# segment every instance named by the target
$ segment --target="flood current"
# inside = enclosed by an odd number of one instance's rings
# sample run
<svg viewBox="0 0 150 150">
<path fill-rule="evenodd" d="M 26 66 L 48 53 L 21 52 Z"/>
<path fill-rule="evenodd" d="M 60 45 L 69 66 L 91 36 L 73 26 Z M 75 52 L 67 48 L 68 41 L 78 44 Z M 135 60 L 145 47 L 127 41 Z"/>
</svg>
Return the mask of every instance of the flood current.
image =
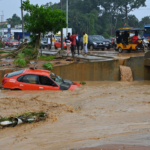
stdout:
<svg viewBox="0 0 150 150">
<path fill-rule="evenodd" d="M 47 113 L 48 117 L 46 121 L 37 123 L 17 125 L 14 129 L 13 127 L 0 129 L 0 147 L 3 147 L 3 150 L 13 149 L 18 150 L 24 150 L 28 149 L 35 150 L 58 150 L 75 149 L 89 147 L 97 147 L 101 145 L 114 144 L 139 145 L 144 146 L 150 146 L 150 90 L 149 92 L 150 85 L 150 81 L 119 82 L 109 82 L 106 81 L 102 82 L 87 82 L 87 84 L 78 88 L 74 91 L 24 91 L 0 91 L 0 116 L 8 116 L 14 114 L 18 114 L 30 111 L 43 111 Z"/>
</svg>

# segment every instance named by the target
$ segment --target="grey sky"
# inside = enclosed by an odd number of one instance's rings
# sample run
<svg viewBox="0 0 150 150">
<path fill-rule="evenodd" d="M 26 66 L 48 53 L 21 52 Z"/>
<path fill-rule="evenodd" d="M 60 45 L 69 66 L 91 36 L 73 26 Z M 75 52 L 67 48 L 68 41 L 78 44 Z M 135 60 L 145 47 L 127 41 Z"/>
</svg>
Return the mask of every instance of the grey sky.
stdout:
<svg viewBox="0 0 150 150">
<path fill-rule="evenodd" d="M 19 6 L 20 8 L 20 0 L 0 0 L 0 15 L 2 15 L 2 10 L 4 13 L 4 21 L 8 18 L 12 17 L 12 15 L 16 13 L 17 15 L 21 17 L 21 12 Z M 136 15 L 136 17 L 140 20 L 145 16 L 149 16 L 150 12 L 150 0 L 146 0 L 146 3 L 147 7 L 142 7 L 136 10 L 131 12 L 130 14 L 132 14 Z M 42 4 L 46 4 L 46 3 L 51 1 L 53 3 L 61 1 L 59 0 L 31 0 L 29 1 L 33 4 L 37 4 L 41 5 Z"/>
</svg>

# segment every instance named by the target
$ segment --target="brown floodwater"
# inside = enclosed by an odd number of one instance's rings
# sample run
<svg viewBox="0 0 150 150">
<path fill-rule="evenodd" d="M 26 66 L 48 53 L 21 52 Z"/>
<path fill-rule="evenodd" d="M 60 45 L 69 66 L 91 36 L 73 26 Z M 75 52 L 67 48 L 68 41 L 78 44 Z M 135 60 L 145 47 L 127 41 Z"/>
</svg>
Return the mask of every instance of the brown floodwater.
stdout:
<svg viewBox="0 0 150 150">
<path fill-rule="evenodd" d="M 0 91 L 0 116 L 4 117 L 13 114 L 18 114 L 30 111 L 43 111 L 47 113 L 48 117 L 46 121 L 37 123 L 17 125 L 19 126 L 0 129 L 0 147 L 4 150 L 14 149 L 17 150 L 57 150 L 75 150 L 83 148 L 89 149 L 90 148 L 95 147 L 95 149 L 110 150 L 123 150 L 123 147 L 117 147 L 117 145 L 121 146 L 124 145 L 124 149 L 133 150 L 134 146 L 138 146 L 137 150 L 148 150 L 143 148 L 149 146 L 150 146 L 150 93 L 149 89 L 150 87 L 150 81 L 120 82 L 103 82 L 89 82 L 84 86 L 79 87 L 74 91 L 23 91 Z M 113 147 L 108 145 L 113 145 Z"/>
</svg>

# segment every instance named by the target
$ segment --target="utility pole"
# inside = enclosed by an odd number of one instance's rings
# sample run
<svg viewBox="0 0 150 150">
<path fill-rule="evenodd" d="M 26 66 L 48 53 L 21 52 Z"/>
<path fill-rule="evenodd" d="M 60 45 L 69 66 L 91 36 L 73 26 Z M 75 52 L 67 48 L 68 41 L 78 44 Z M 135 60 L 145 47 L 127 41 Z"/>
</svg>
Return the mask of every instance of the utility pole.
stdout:
<svg viewBox="0 0 150 150">
<path fill-rule="evenodd" d="M 1 18 L 0 19 L 1 25 L 0 23 L 1 27 L 1 32 L 3 36 L 4 33 L 2 31 L 2 27 L 3 29 L 2 24 L 4 15 L 2 10 L 1 13 L 2 11 L 2 15 L 0 15 Z"/>
<path fill-rule="evenodd" d="M 66 30 L 66 37 L 68 34 L 68 0 L 66 0 L 66 21 L 67 25 Z"/>
<path fill-rule="evenodd" d="M 22 28 L 23 38 L 23 42 L 24 40 L 24 20 L 23 13 L 23 9 L 21 9 L 22 22 Z M 22 5 L 22 0 L 21 1 L 21 7 Z"/>
<path fill-rule="evenodd" d="M 63 48 L 63 29 L 62 27 L 61 34 L 61 51 Z M 60 0 L 61 10 L 62 8 L 62 0 Z"/>
</svg>

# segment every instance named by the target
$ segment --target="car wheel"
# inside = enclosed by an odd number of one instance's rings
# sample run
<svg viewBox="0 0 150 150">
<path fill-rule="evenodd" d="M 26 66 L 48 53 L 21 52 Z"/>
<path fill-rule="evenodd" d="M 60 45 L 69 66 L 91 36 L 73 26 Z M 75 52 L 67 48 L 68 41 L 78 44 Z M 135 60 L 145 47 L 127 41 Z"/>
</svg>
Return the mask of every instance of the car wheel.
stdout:
<svg viewBox="0 0 150 150">
<path fill-rule="evenodd" d="M 90 47 L 90 51 L 91 49 L 93 52 L 94 49 L 92 44 Z"/>
<path fill-rule="evenodd" d="M 122 53 L 123 51 L 123 50 L 120 46 L 118 49 L 119 53 Z"/>
<path fill-rule="evenodd" d="M 132 48 L 131 48 L 127 50 L 129 54 L 131 52 Z"/>
<path fill-rule="evenodd" d="M 55 44 L 55 49 L 57 49 L 56 45 Z"/>
</svg>

